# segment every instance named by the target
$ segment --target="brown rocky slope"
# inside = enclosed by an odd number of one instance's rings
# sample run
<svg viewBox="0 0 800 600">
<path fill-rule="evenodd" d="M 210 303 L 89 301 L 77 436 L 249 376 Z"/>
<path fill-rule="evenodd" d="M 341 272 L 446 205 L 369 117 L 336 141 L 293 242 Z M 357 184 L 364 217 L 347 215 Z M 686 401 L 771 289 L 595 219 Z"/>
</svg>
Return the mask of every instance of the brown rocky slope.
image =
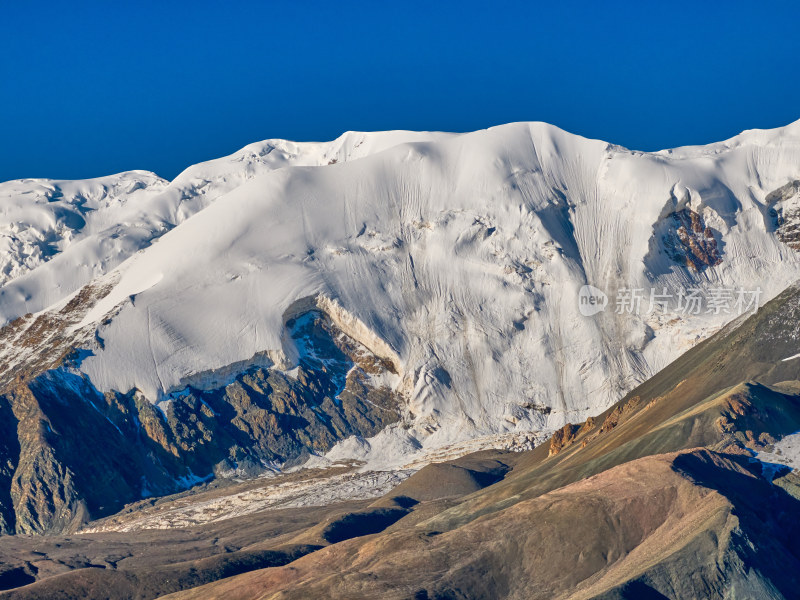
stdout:
<svg viewBox="0 0 800 600">
<path fill-rule="evenodd" d="M 384 532 L 332 545 L 282 567 L 256 571 L 169 596 L 173 598 L 512 598 L 793 598 L 800 583 L 800 510 L 798 477 L 784 468 L 776 477 L 752 456 L 754 450 L 768 449 L 778 438 L 800 430 L 799 360 L 783 360 L 797 354 L 800 291 L 792 287 L 745 322 L 733 325 L 691 351 L 600 416 L 562 433 L 552 442 L 523 455 L 511 473 L 502 480 L 424 518 L 406 517 Z"/>
<path fill-rule="evenodd" d="M 792 359 L 800 350 L 800 289 L 792 287 L 747 320 L 732 325 L 689 352 L 599 416 L 565 428 L 548 443 L 508 460 L 500 456 L 468 457 L 457 464 L 423 469 L 377 502 L 313 511 L 293 531 L 278 531 L 241 549 L 284 552 L 275 567 L 253 560 L 235 569 L 208 568 L 201 558 L 185 560 L 160 593 L 177 592 L 169 598 L 407 598 L 411 599 L 556 598 L 636 599 L 641 598 L 794 598 L 800 582 L 800 477 L 784 468 L 775 473 L 753 458 L 754 451 L 769 449 L 777 440 L 800 429 L 800 360 Z M 103 581 L 130 579 L 132 573 L 111 561 L 102 568 L 88 565 L 5 592 L 0 598 L 153 598 L 160 587 L 117 587 L 117 595 L 106 593 Z M 219 548 L 213 552 L 218 562 L 240 550 Z M 276 518 L 267 512 L 249 517 L 249 524 Z M 212 528 L 191 530 L 195 536 L 211 535 Z M 226 525 L 239 533 L 244 523 Z"/>
</svg>

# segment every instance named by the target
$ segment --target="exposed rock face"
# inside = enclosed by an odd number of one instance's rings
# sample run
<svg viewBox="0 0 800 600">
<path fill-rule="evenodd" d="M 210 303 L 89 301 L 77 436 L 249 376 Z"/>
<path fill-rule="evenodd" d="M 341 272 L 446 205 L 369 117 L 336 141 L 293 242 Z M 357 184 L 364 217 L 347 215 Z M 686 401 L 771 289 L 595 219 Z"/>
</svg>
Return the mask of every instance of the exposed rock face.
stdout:
<svg viewBox="0 0 800 600">
<path fill-rule="evenodd" d="M 0 328 L 0 392 L 4 392 L 23 382 L 30 380 L 46 370 L 58 367 L 66 357 L 74 352 L 75 348 L 87 348 L 93 345 L 93 333 L 87 328 L 75 330 L 81 320 L 97 301 L 107 295 L 112 288 L 116 279 L 112 277 L 98 283 L 85 286 L 62 307 L 43 312 L 36 316 L 30 314 L 20 317 Z"/>
<path fill-rule="evenodd" d="M 616 427 L 630 418 L 635 412 L 641 402 L 640 397 L 635 396 L 618 404 L 607 413 L 599 428 L 596 427 L 596 419 L 591 417 L 581 424 L 568 424 L 553 434 L 550 441 L 549 456 L 554 456 L 580 439 L 583 448 L 595 438 L 611 431 Z"/>
<path fill-rule="evenodd" d="M 562 449 L 573 442 L 579 429 L 579 425 L 567 424 L 564 427 L 554 433 L 551 439 L 550 444 L 549 456 L 557 455 Z"/>
<path fill-rule="evenodd" d="M 76 340 L 87 343 L 83 336 L 69 333 L 68 324 L 79 322 L 83 306 L 103 292 L 88 290 L 54 316 L 46 313 L 30 323 L 16 323 L 6 336 L 20 353 L 26 346 L 35 350 L 35 361 L 17 361 L 5 371 L 0 406 L 0 533 L 38 533 L 75 530 L 90 518 L 117 512 L 126 503 L 148 496 L 172 493 L 215 476 L 253 475 L 288 460 L 329 450 L 337 441 L 353 435 L 371 436 L 400 418 L 400 398 L 379 380 L 392 372 L 393 364 L 377 357 L 335 327 L 325 314 L 314 310 L 289 322 L 287 331 L 298 347 L 301 361 L 292 375 L 262 366 L 243 367 L 228 385 L 202 390 L 189 386 L 168 396 L 156 406 L 136 390 L 101 394 L 77 368 L 85 352 L 69 350 Z"/>
<path fill-rule="evenodd" d="M 10 493 L 18 533 L 41 533 L 51 528 L 58 531 L 73 529 L 88 516 L 85 505 L 77 488 L 79 484 L 73 471 L 60 459 L 66 449 L 58 448 L 60 442 L 80 444 L 89 438 L 85 431 L 79 433 L 70 429 L 69 434 L 76 435 L 75 440 L 61 435 L 50 424 L 50 418 L 29 387 L 21 386 L 8 396 L 17 422 L 16 434 L 19 444 L 19 455 L 11 486 Z M 92 464 L 99 457 L 106 457 L 106 453 L 97 448 L 94 455 L 87 456 L 87 463 Z M 110 479 L 120 477 L 118 473 L 97 473 L 98 478 L 106 476 Z M 84 456 L 75 456 L 75 465 L 83 463 Z M 68 429 L 59 427 L 64 434 Z"/>
<path fill-rule="evenodd" d="M 770 216 L 773 220 L 775 230 L 780 240 L 795 250 L 800 250 L 800 181 L 795 180 L 770 193 L 766 198 L 766 203 L 770 210 Z"/>
<path fill-rule="evenodd" d="M 288 567 L 258 571 L 171 596 L 174 600 L 197 598 L 307 598 L 540 598 L 614 600 L 646 598 L 795 598 L 800 580 L 798 476 L 755 459 L 751 454 L 800 429 L 800 362 L 797 357 L 800 288 L 787 290 L 739 326 L 726 329 L 684 355 L 597 418 L 563 428 L 549 443 L 521 456 L 510 473 L 496 484 L 462 497 L 456 505 L 440 505 L 435 515 L 408 516 L 380 535 L 338 543 L 301 558 Z M 412 488 L 425 469 L 391 492 Z"/>
<path fill-rule="evenodd" d="M 678 263 L 687 267 L 694 272 L 698 272 L 708 267 L 715 266 L 722 262 L 718 246 L 712 230 L 708 227 L 700 214 L 687 207 L 670 215 L 671 226 L 662 240 L 669 256 Z"/>
<path fill-rule="evenodd" d="M 16 435 L 16 420 L 7 399 L 0 397 L 0 534 L 14 533 L 15 527 L 15 518 L 10 493 L 11 483 L 16 467 L 16 459 L 19 455 L 19 442 Z"/>
<path fill-rule="evenodd" d="M 92 531 L 65 541 L 36 542 L 38 566 L 59 571 L 44 575 L 27 564 L 29 543 L 6 537 L 0 549 L 13 599 L 54 597 L 54 590 L 70 589 L 71 597 L 159 597 L 174 590 L 176 599 L 241 598 L 517 598 L 617 600 L 647 598 L 765 598 L 783 600 L 796 597 L 800 579 L 800 480 L 790 466 L 771 463 L 751 454 L 800 429 L 800 362 L 797 358 L 800 288 L 791 288 L 737 327 L 730 327 L 693 349 L 596 418 L 563 428 L 549 443 L 515 456 L 487 453 L 423 468 L 370 505 L 328 506 L 316 519 L 293 526 L 291 513 L 249 515 L 250 521 L 206 521 L 206 536 L 241 536 L 242 523 L 283 521 L 298 534 L 288 537 L 278 532 L 266 544 L 304 544 L 304 550 L 281 561 L 245 561 L 237 546 L 225 551 L 237 570 L 211 571 L 207 558 L 180 562 L 161 558 L 156 585 L 143 589 L 144 573 L 159 562 L 117 561 L 121 540 L 110 531 L 128 531 L 123 541 L 130 553 L 149 536 L 169 542 L 176 533 L 171 527 L 148 533 L 126 518 L 141 509 L 140 523 L 179 507 L 185 513 L 205 510 L 218 490 L 210 489 L 150 507 L 134 507 L 99 538 Z M 299 316 L 287 331 L 298 340 L 303 362 L 324 361 L 335 389 L 340 390 L 336 354 L 326 349 L 324 315 Z M 26 588 L 25 576 L 39 580 Z M 197 535 L 196 527 L 180 535 Z M 241 486 L 270 484 L 247 482 Z"/>
</svg>

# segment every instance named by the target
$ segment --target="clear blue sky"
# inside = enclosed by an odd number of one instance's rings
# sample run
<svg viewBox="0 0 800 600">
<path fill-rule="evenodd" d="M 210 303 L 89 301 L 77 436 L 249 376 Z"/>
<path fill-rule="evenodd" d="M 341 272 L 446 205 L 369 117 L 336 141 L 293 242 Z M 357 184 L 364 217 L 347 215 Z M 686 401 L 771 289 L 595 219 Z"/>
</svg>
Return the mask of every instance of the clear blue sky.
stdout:
<svg viewBox="0 0 800 600">
<path fill-rule="evenodd" d="M 331 140 L 346 130 L 421 129 L 464 131 L 519 120 L 543 120 L 580 134 L 644 150 L 715 141 L 748 129 L 780 126 L 800 118 L 800 3 L 786 0 L 752 1 L 527 2 L 483 1 L 321 2 L 283 1 L 101 2 L 0 0 L 0 180 L 25 177 L 83 178 L 132 169 L 148 169 L 170 179 L 190 164 L 230 153 L 250 142 L 272 137 L 306 140 Z"/>
</svg>

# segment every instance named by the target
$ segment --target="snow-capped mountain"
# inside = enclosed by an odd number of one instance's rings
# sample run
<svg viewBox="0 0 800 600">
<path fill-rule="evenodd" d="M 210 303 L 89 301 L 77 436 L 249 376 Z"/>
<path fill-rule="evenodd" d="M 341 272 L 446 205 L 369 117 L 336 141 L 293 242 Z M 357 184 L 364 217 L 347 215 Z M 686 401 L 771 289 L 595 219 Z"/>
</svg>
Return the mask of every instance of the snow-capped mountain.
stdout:
<svg viewBox="0 0 800 600">
<path fill-rule="evenodd" d="M 170 183 L 149 172 L 137 171 L 82 181 L 16 180 L 0 184 L 0 293 L 2 297 L 1 317 L 7 321 L 27 312 L 36 312 L 63 298 L 99 276 L 110 271 L 132 255 L 221 196 L 260 174 L 290 166 L 320 166 L 359 158 L 403 142 L 442 138 L 448 135 L 408 132 L 382 132 L 371 134 L 347 133 L 333 142 L 324 144 L 269 140 L 249 145 L 233 155 L 190 167 Z M 35 276 L 23 277 L 33 270 L 37 271 Z"/>
<path fill-rule="evenodd" d="M 395 132 L 346 134 L 331 143 L 297 143 L 275 140 L 253 144 L 230 156 L 191 167 L 171 183 L 140 170 L 88 181 L 17 180 L 0 185 L 0 317 L 8 324 L 2 358 L 6 365 L 24 364 L 42 350 L 41 340 L 60 340 L 50 350 L 79 346 L 84 351 L 70 369 L 101 393 L 135 394 L 163 408 L 194 390 L 220 389 L 253 366 L 291 382 L 303 360 L 329 373 L 365 371 L 364 389 L 387 390 L 398 413 L 380 433 L 351 424 L 329 456 L 402 464 L 414 454 L 479 437 L 549 431 L 602 410 L 674 358 L 736 316 L 736 296 L 760 290 L 761 304 L 800 277 L 794 232 L 800 211 L 800 124 L 777 129 L 749 131 L 718 144 L 645 153 L 573 135 L 543 123 L 517 123 L 466 134 Z M 336 362 L 299 329 L 305 314 L 316 315 L 350 362 Z M 683 291 L 707 301 L 723 294 L 726 305 L 703 304 L 697 311 L 651 305 L 650 289 L 681 302 Z M 587 284 L 607 294 L 605 311 L 583 315 L 578 296 Z M 623 300 L 641 293 L 640 307 Z M 42 334 L 43 314 L 52 326 Z"/>
</svg>

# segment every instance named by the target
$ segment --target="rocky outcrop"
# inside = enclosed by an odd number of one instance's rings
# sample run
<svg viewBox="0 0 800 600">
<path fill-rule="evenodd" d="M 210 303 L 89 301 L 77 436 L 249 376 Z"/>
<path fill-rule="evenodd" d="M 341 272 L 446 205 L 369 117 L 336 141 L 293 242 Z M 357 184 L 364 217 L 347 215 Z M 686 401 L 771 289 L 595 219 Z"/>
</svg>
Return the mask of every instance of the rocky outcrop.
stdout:
<svg viewBox="0 0 800 600">
<path fill-rule="evenodd" d="M 772 224 L 779 239 L 794 250 L 800 250 L 800 180 L 795 180 L 768 194 L 765 200 L 769 210 L 769 214 L 772 220 Z"/>
<path fill-rule="evenodd" d="M 394 372 L 393 362 L 377 356 L 341 331 L 326 314 L 316 310 L 298 316 L 287 324 L 287 333 L 299 350 L 299 364 L 290 374 L 258 365 L 243 365 L 226 385 L 201 389 L 191 386 L 171 393 L 155 405 L 136 390 L 101 393 L 77 367 L 87 351 L 74 349 L 74 344 L 91 345 L 86 337 L 69 329 L 105 290 L 86 290 L 57 313 L 24 319 L 5 330 L 6 362 L 0 406 L 0 533 L 72 532 L 88 520 L 119 511 L 125 504 L 146 497 L 172 493 L 215 477 L 253 475 L 311 454 L 327 452 L 338 441 L 353 435 L 370 437 L 400 418 L 400 398 L 379 381 Z M 31 360 L 17 360 L 26 347 L 32 354 Z"/>
<path fill-rule="evenodd" d="M 567 424 L 555 432 L 551 437 L 548 456 L 554 456 L 581 439 L 581 447 L 585 447 L 590 442 L 599 436 L 609 432 L 628 419 L 635 413 L 641 402 L 640 396 L 635 396 L 618 404 L 608 411 L 599 427 L 596 427 L 597 419 L 591 417 L 581 424 Z"/>
<path fill-rule="evenodd" d="M 551 438 L 550 443 L 549 456 L 555 456 L 565 447 L 569 445 L 573 442 L 580 427 L 577 425 L 571 424 L 567 424 L 555 432 Z"/>
<path fill-rule="evenodd" d="M 19 442 L 16 435 L 16 420 L 8 400 L 0 397 L 0 535 L 15 532 L 15 519 L 10 492 L 12 481 L 19 455 Z"/>
<path fill-rule="evenodd" d="M 717 265 L 721 263 L 721 255 L 713 231 L 708 227 L 700 214 L 687 207 L 670 215 L 671 225 L 662 240 L 669 256 L 676 262 L 687 267 L 694 272 L 698 272 L 708 267 Z"/>
<path fill-rule="evenodd" d="M 43 410 L 37 399 L 28 387 L 22 385 L 8 396 L 17 424 L 16 438 L 19 444 L 19 454 L 10 489 L 17 533 L 42 533 L 49 529 L 60 531 L 75 529 L 87 516 L 86 506 L 79 493 L 75 474 L 60 458 L 58 444 L 61 440 L 79 442 L 88 438 L 85 431 L 74 440 L 63 438 L 52 428 L 49 417 Z M 95 457 L 90 455 L 87 462 L 92 462 Z M 108 477 L 116 477 L 117 473 L 109 473 Z M 83 458 L 75 456 L 77 463 Z"/>
</svg>

